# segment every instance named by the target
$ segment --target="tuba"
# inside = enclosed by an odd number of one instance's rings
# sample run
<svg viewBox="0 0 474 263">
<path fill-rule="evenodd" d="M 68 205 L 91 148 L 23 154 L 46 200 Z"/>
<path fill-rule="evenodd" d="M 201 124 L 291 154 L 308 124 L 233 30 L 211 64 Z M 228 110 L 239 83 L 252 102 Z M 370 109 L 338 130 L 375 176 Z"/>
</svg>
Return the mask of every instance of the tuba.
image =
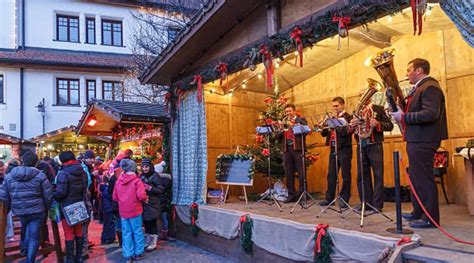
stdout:
<svg viewBox="0 0 474 263">
<path fill-rule="evenodd" d="M 368 87 L 362 96 L 355 110 L 354 114 L 358 121 L 358 126 L 355 130 L 355 133 L 362 139 L 368 138 L 372 134 L 373 128 L 370 124 L 370 120 L 374 117 L 374 113 L 371 106 L 367 106 L 367 102 L 371 100 L 374 94 L 378 92 L 381 88 L 381 84 L 377 81 L 368 77 L 367 81 L 368 83 Z"/>
<path fill-rule="evenodd" d="M 397 112 L 397 105 L 403 109 L 405 106 L 405 102 L 403 94 L 398 81 L 394 67 L 393 60 L 396 50 L 395 48 L 387 48 L 382 50 L 376 54 L 367 58 L 364 64 L 369 67 L 373 67 L 377 72 L 383 81 L 385 89 L 385 94 L 390 107 L 392 111 Z"/>
</svg>

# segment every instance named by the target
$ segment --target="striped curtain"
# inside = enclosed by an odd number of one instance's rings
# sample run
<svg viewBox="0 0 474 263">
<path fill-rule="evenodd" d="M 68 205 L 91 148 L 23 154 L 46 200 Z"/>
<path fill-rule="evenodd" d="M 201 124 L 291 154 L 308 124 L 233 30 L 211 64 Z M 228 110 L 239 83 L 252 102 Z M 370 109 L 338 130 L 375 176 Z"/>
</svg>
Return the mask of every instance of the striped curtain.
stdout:
<svg viewBox="0 0 474 263">
<path fill-rule="evenodd" d="M 180 104 L 177 108 L 177 113 L 173 123 L 172 132 L 172 163 L 173 185 L 173 191 L 172 204 L 181 205 L 189 205 L 195 202 L 202 205 L 205 201 L 205 194 L 204 192 L 206 184 L 207 164 L 207 139 L 206 120 L 205 105 L 204 101 L 198 102 L 196 96 L 198 91 L 194 89 L 186 92 L 180 100 Z"/>
<path fill-rule="evenodd" d="M 440 5 L 442 9 L 453 22 L 457 27 L 464 39 L 468 42 L 471 47 L 474 47 L 474 0 L 441 0 Z"/>
</svg>

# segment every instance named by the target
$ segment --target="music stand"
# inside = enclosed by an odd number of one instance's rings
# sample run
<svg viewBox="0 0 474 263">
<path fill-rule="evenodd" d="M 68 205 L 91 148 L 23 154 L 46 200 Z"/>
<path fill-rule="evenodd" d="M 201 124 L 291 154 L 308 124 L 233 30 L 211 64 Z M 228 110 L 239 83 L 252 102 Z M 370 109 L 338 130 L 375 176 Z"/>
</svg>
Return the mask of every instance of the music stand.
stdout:
<svg viewBox="0 0 474 263">
<path fill-rule="evenodd" d="M 336 181 L 336 189 L 335 198 L 316 215 L 317 219 L 323 213 L 325 213 L 328 209 L 332 210 L 341 214 L 344 212 L 341 207 L 340 203 L 343 203 L 347 209 L 352 209 L 350 205 L 340 196 L 339 181 L 339 166 L 338 157 L 337 134 L 337 128 L 347 126 L 347 121 L 343 118 L 328 118 L 326 121 L 328 128 L 332 129 L 335 133 L 334 149 L 335 159 Z M 335 209 L 330 206 L 335 205 L 339 208 Z M 332 147 L 334 146 L 329 146 Z"/>
<path fill-rule="evenodd" d="M 363 143 L 362 145 L 363 138 L 362 140 L 359 135 L 358 145 L 359 147 L 359 161 L 358 165 L 360 170 L 361 186 L 362 193 L 361 194 L 361 210 L 359 211 L 351 207 L 349 211 L 341 217 L 345 218 L 351 214 L 352 213 L 360 214 L 360 227 L 363 227 L 364 223 L 364 218 L 371 215 L 378 214 L 382 215 L 382 216 L 391 221 L 393 221 L 393 220 L 381 211 L 376 208 L 366 201 L 365 196 L 364 172 L 363 161 L 362 149 Z M 372 213 L 366 214 L 366 208 L 367 206 L 372 209 Z M 358 125 L 358 133 L 361 134 L 361 125 Z"/>
<path fill-rule="evenodd" d="M 305 154 L 306 150 L 304 140 L 304 136 L 309 133 L 311 132 L 311 130 L 308 125 L 294 125 L 292 130 L 294 135 L 301 135 L 302 137 L 301 144 L 302 154 L 301 152 L 303 174 L 298 175 L 303 177 L 303 186 L 299 186 L 300 188 L 303 187 L 303 191 L 297 201 L 293 206 L 290 212 L 290 214 L 292 214 L 297 205 L 301 205 L 301 209 L 306 209 L 317 203 L 317 202 L 310 194 L 307 190 L 306 166 L 305 163 Z M 308 205 L 308 199 L 312 199 L 312 203 Z"/>
<path fill-rule="evenodd" d="M 264 193 L 261 197 L 257 202 L 257 203 L 261 202 L 271 206 L 274 204 L 276 205 L 280 212 L 282 212 L 281 204 L 279 202 L 274 196 L 274 192 L 273 183 L 271 180 L 271 149 L 270 136 L 273 132 L 273 128 L 272 125 L 264 125 L 262 126 L 258 126 L 256 129 L 257 134 L 266 136 L 265 137 L 265 141 L 267 148 L 269 152 L 267 159 L 268 165 L 267 171 L 267 175 L 268 191 Z M 269 198 L 269 200 L 265 199 Z"/>
</svg>

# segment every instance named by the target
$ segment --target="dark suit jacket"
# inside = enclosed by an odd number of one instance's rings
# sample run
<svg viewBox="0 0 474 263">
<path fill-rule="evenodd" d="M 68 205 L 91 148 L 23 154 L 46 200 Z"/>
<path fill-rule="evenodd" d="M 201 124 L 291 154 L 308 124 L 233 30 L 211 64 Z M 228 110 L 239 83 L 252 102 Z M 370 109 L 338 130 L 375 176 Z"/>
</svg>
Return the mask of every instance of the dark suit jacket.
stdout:
<svg viewBox="0 0 474 263">
<path fill-rule="evenodd" d="M 434 142 L 443 140 L 448 138 L 447 124 L 445 104 L 445 98 L 443 92 L 440 87 L 438 82 L 433 77 L 427 77 L 420 82 L 411 97 L 408 97 L 407 108 L 402 117 L 402 123 L 405 128 L 404 137 L 407 142 Z"/>
<path fill-rule="evenodd" d="M 352 132 L 350 131 L 349 130 L 348 126 L 343 126 L 345 127 L 340 127 L 336 128 L 337 144 L 338 149 L 342 148 L 343 147 L 352 147 Z M 325 129 L 321 132 L 321 136 L 326 137 L 326 145 L 329 146 L 330 144 L 330 139 L 331 129 Z M 344 112 L 343 116 L 347 123 L 351 122 L 352 116 L 346 112 Z"/>
<path fill-rule="evenodd" d="M 375 143 L 384 141 L 384 136 L 383 132 L 386 131 L 392 131 L 394 126 L 391 120 L 387 115 L 383 107 L 382 106 L 371 104 L 372 108 L 374 112 L 375 118 L 378 122 L 379 120 L 379 125 L 373 128 L 371 136 L 367 138 L 370 142 L 371 143 Z M 356 141 L 358 141 L 359 137 L 356 133 L 354 136 L 355 136 Z"/>
<path fill-rule="evenodd" d="M 297 151 L 301 151 L 302 149 L 302 139 L 303 141 L 304 146 L 306 149 L 306 143 L 305 136 L 301 135 L 294 135 L 295 139 L 293 143 L 293 149 Z M 281 133 L 280 136 L 282 139 L 281 149 L 283 153 L 287 151 L 287 140 L 283 133 Z M 296 124 L 307 125 L 307 121 L 306 119 L 301 117 L 297 117 L 295 123 Z"/>
</svg>

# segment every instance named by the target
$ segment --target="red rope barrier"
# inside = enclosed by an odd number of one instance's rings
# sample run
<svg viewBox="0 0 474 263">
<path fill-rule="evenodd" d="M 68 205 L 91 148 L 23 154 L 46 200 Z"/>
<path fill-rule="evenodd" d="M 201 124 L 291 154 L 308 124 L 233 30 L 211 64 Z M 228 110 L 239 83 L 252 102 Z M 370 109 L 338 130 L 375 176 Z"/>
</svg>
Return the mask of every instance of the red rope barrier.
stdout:
<svg viewBox="0 0 474 263">
<path fill-rule="evenodd" d="M 409 174 L 406 170 L 406 166 L 402 158 L 400 158 L 401 164 L 402 162 L 402 167 L 405 167 L 405 174 L 408 180 L 410 187 L 411 190 L 417 201 L 420 205 L 425 214 L 436 227 L 439 230 L 447 237 L 457 242 L 469 245 L 474 245 L 474 242 L 470 242 L 462 240 L 456 237 L 449 233 L 436 222 L 433 219 L 424 206 L 419 198 L 415 188 L 413 187 Z"/>
</svg>

